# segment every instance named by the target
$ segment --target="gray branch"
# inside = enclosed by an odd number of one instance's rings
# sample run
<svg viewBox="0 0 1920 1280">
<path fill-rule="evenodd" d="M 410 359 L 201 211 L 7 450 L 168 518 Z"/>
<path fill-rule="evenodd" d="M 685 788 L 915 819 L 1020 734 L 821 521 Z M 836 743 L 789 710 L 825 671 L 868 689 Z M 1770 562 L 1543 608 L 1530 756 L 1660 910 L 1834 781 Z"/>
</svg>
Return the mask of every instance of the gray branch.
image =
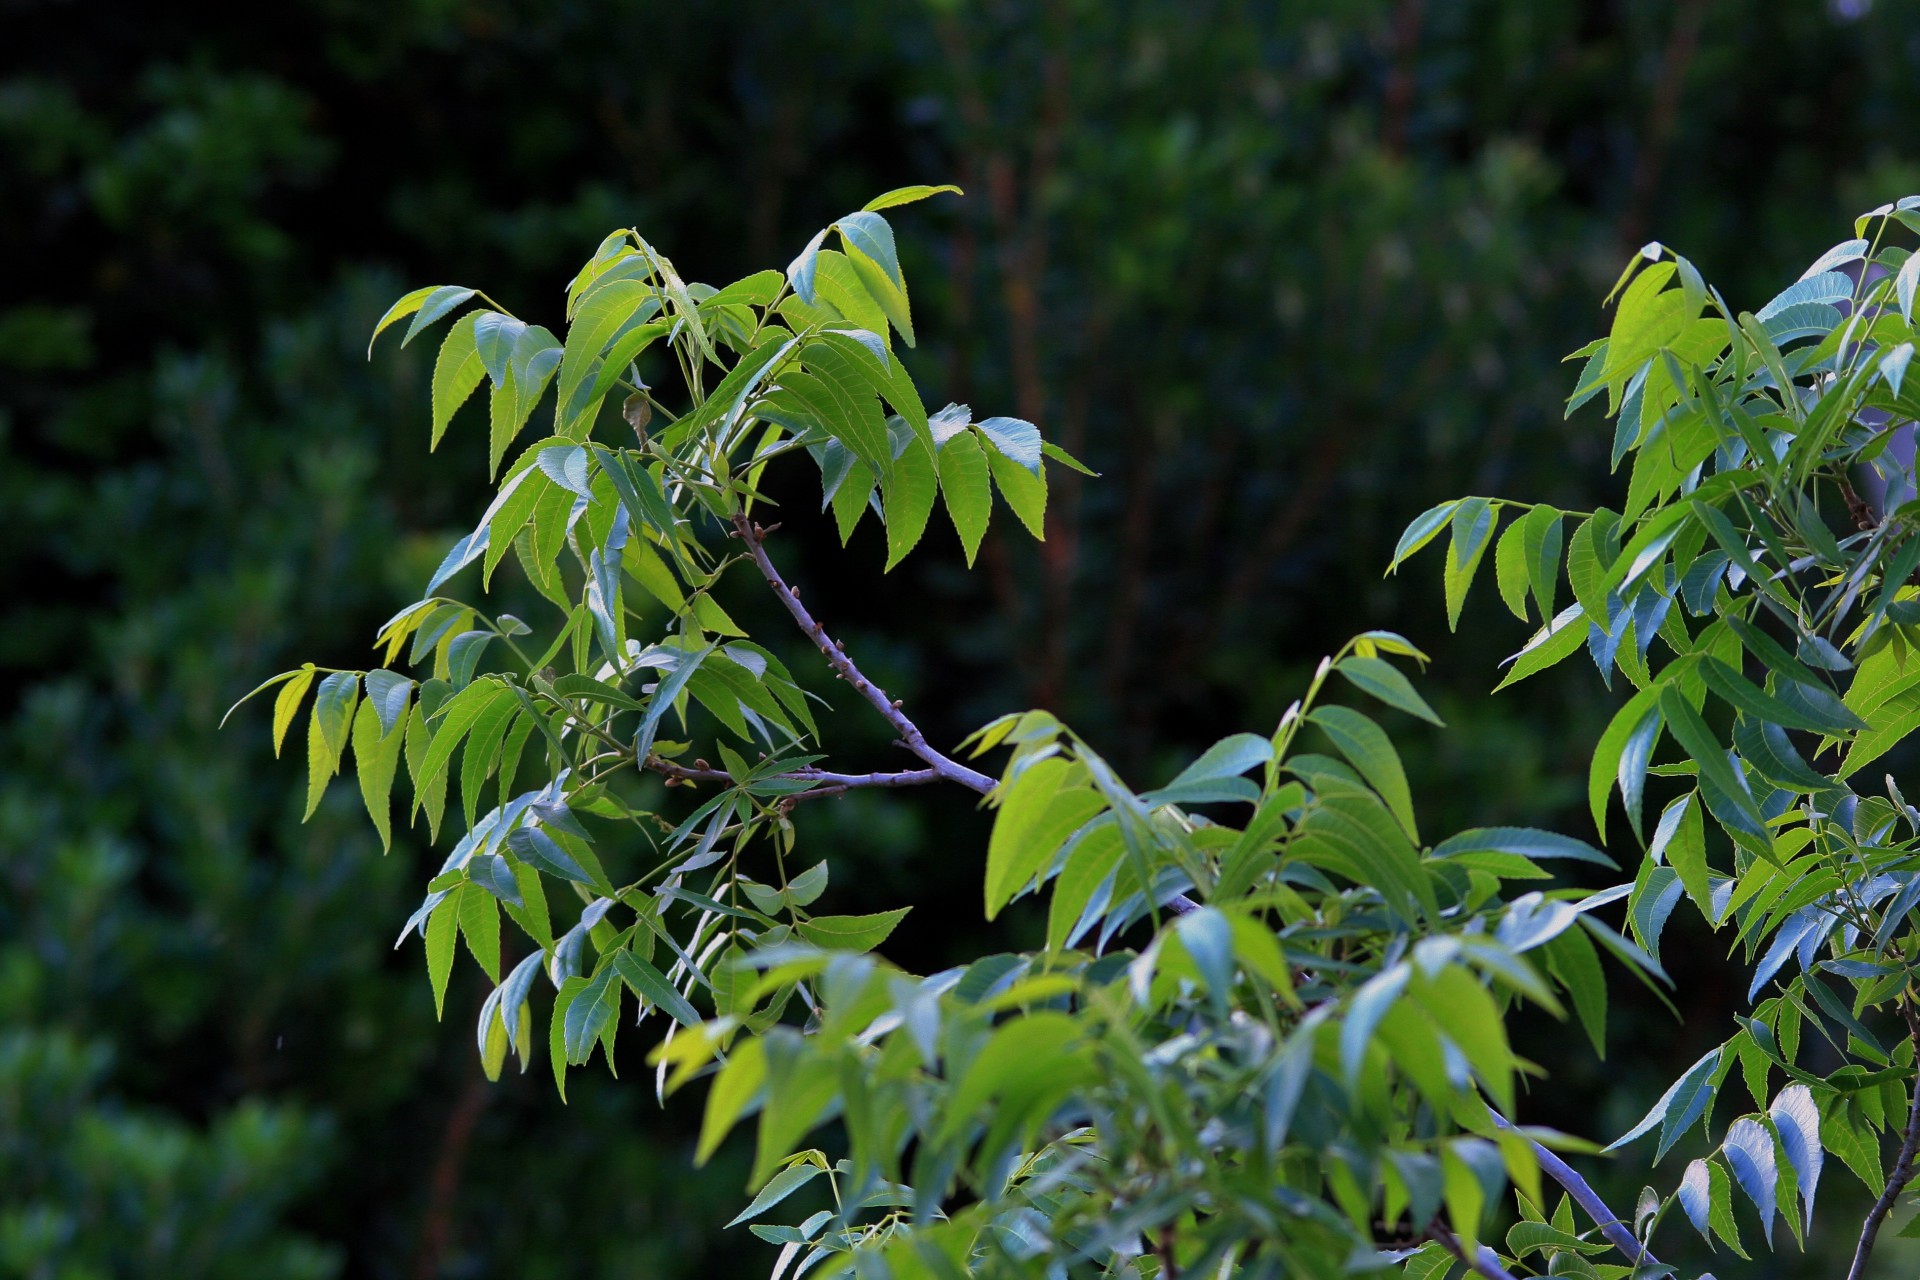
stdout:
<svg viewBox="0 0 1920 1280">
<path fill-rule="evenodd" d="M 1538 1142 L 1528 1138 L 1540 1167 L 1559 1184 L 1595 1223 L 1607 1240 L 1622 1252 L 1634 1266 L 1659 1266 L 1657 1260 L 1629 1228 L 1627 1222 L 1612 1211 L 1581 1175 L 1556 1154 Z M 1498 1112 L 1489 1108 L 1489 1112 L 1498 1127 L 1518 1133 L 1518 1127 Z"/>
</svg>

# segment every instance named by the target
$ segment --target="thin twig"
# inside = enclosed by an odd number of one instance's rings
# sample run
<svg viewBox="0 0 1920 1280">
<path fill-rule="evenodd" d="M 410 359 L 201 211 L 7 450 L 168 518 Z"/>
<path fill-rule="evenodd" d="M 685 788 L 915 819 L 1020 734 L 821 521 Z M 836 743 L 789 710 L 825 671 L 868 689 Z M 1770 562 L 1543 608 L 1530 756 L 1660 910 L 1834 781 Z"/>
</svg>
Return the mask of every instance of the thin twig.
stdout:
<svg viewBox="0 0 1920 1280">
<path fill-rule="evenodd" d="M 1882 1193 L 1864 1222 L 1847 1280 L 1864 1280 L 1867 1264 L 1880 1229 L 1893 1206 L 1915 1173 L 1916 1152 L 1920 1152 L 1920 1081 L 1916 1081 L 1899 1157 Z M 1902 997 L 1901 1010 L 1916 1050 L 1920 1050 L 1920 1011 L 1909 997 Z"/>
<path fill-rule="evenodd" d="M 1528 1138 L 1541 1169 L 1554 1179 L 1590 1217 L 1608 1241 L 1621 1251 L 1633 1265 L 1644 1267 L 1661 1265 L 1643 1243 L 1633 1234 L 1625 1220 L 1612 1211 L 1581 1175 L 1556 1154 L 1538 1142 Z M 1519 1128 L 1496 1111 L 1489 1109 L 1495 1126 L 1518 1133 Z"/>
<path fill-rule="evenodd" d="M 811 639 L 838 675 L 847 682 L 886 719 L 899 735 L 902 744 L 943 778 L 986 796 L 997 785 L 992 778 L 957 762 L 931 746 L 923 734 L 884 690 L 865 677 L 840 645 L 833 640 L 786 583 L 764 549 L 765 529 L 751 521 L 743 512 L 734 517 L 735 530 L 768 584 L 804 633 Z"/>
<path fill-rule="evenodd" d="M 883 716 L 899 735 L 899 743 L 929 766 L 929 770 L 893 775 L 834 775 L 848 777 L 903 779 L 895 782 L 866 782 L 861 785 L 884 786 L 920 785 L 919 772 L 929 772 L 937 779 L 955 782 L 983 796 L 992 792 L 997 784 L 992 778 L 951 759 L 933 747 L 896 701 L 864 675 L 838 642 L 834 641 L 801 601 L 797 592 L 786 583 L 765 551 L 764 542 L 770 529 L 761 527 L 742 512 L 734 516 L 735 535 L 740 538 L 771 589 L 803 631 L 827 659 L 833 670 Z M 1184 894 L 1177 894 L 1164 905 L 1178 915 L 1197 910 L 1199 905 Z M 729 776 L 713 770 L 717 778 Z"/>
<path fill-rule="evenodd" d="M 795 793 L 786 798 L 794 800 L 841 794 L 851 790 L 867 788 L 895 788 L 925 785 L 943 781 L 943 776 L 933 769 L 857 774 L 841 773 L 809 767 L 804 767 L 749 780 L 753 782 L 784 781 L 802 781 L 816 784 L 811 790 Z M 747 784 L 726 770 L 707 767 L 688 767 L 679 765 L 652 755 L 644 763 L 643 767 L 678 783 L 714 783 L 729 786 Z"/>
<path fill-rule="evenodd" d="M 1502 1265 L 1497 1255 L 1485 1245 L 1477 1246 L 1474 1256 L 1469 1258 L 1461 1241 L 1443 1225 L 1436 1221 L 1429 1228 L 1429 1232 L 1436 1241 L 1468 1267 L 1469 1271 L 1484 1277 L 1488 1280 L 1516 1280 Z"/>
</svg>

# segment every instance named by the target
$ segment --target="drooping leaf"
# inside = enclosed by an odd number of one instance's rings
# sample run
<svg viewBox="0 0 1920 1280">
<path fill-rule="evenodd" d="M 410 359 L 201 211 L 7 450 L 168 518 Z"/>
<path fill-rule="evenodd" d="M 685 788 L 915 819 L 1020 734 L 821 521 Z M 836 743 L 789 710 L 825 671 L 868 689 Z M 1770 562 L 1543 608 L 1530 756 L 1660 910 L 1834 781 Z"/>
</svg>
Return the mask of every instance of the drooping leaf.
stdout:
<svg viewBox="0 0 1920 1280">
<path fill-rule="evenodd" d="M 1742 1117 L 1729 1127 L 1722 1149 L 1730 1169 L 1740 1187 L 1754 1204 L 1762 1220 L 1764 1235 L 1770 1243 L 1776 1207 L 1776 1187 L 1778 1179 L 1773 1135 L 1754 1119 Z"/>
<path fill-rule="evenodd" d="M 987 458 L 971 431 L 961 430 L 941 444 L 938 459 L 940 486 L 947 510 L 962 544 L 968 566 L 972 566 L 990 519 L 991 495 Z"/>
<path fill-rule="evenodd" d="M 366 808 L 381 838 L 383 850 L 391 849 L 390 794 L 405 737 L 403 728 L 397 722 L 383 733 L 381 717 L 372 697 L 361 703 L 355 715 L 352 736 L 357 778 Z M 406 714 L 403 702 L 400 715 Z"/>
<path fill-rule="evenodd" d="M 475 328 L 481 313 L 473 312 L 464 316 L 451 327 L 437 355 L 432 378 L 430 450 L 436 448 L 447 429 L 455 412 L 471 395 L 483 379 L 486 371 L 476 346 Z"/>
<path fill-rule="evenodd" d="M 617 966 L 610 961 L 602 964 L 567 1006 L 564 1022 L 564 1040 L 567 1063 L 577 1065 L 586 1062 L 599 1038 L 617 1019 L 621 986 Z"/>
<path fill-rule="evenodd" d="M 1045 515 L 1048 492 L 1044 472 L 1029 471 L 1026 467 L 995 449 L 987 449 L 986 453 L 991 475 L 1004 501 L 1034 538 L 1045 541 Z"/>
<path fill-rule="evenodd" d="M 1452 534 L 1443 574 L 1449 629 L 1457 629 L 1459 615 L 1472 580 L 1490 542 L 1497 515 L 1486 498 L 1467 498 L 1452 513 L 1450 524 Z"/>
<path fill-rule="evenodd" d="M 1804 1211 L 1806 1227 L 1811 1230 L 1814 1205 L 1824 1157 L 1821 1141 L 1819 1113 L 1808 1086 L 1796 1083 L 1782 1090 L 1769 1108 L 1768 1115 L 1779 1137 L 1781 1147 L 1793 1172 Z"/>
<path fill-rule="evenodd" d="M 1381 796 L 1416 845 L 1419 841 L 1410 792 L 1400 759 L 1384 731 L 1369 718 L 1348 708 L 1330 705 L 1316 708 L 1308 718 L 1329 735 L 1343 754 L 1353 763 L 1363 777 Z"/>
</svg>

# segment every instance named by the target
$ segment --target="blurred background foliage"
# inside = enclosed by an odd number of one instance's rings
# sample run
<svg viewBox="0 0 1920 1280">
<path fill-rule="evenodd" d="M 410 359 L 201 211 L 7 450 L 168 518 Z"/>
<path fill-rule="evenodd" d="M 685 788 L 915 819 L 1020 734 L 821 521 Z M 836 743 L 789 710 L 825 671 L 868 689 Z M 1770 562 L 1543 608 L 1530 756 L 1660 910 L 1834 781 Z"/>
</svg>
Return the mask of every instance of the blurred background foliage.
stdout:
<svg viewBox="0 0 1920 1280">
<path fill-rule="evenodd" d="M 425 352 L 363 354 L 370 323 L 403 286 L 462 281 L 553 325 L 564 280 L 611 226 L 636 224 L 692 277 L 718 283 L 787 259 L 814 229 L 890 186 L 957 180 L 969 193 L 898 219 L 924 345 L 908 359 L 926 394 L 1030 418 L 1105 475 L 1058 481 L 1046 544 L 992 536 L 975 574 L 942 538 L 884 580 L 870 529 L 843 559 L 794 488 L 795 575 L 938 740 L 1015 705 L 1051 706 L 1147 784 L 1223 731 L 1270 726 L 1321 653 L 1366 626 L 1396 627 L 1436 653 L 1430 691 L 1455 731 L 1404 736 L 1423 809 L 1445 820 L 1580 826 L 1579 783 L 1610 698 L 1573 668 L 1489 700 L 1495 662 L 1525 637 L 1484 592 L 1457 642 L 1443 634 L 1437 582 L 1380 578 L 1397 530 L 1440 496 L 1495 491 L 1580 509 L 1617 497 L 1595 418 L 1561 422 L 1566 352 L 1602 331 L 1599 299 L 1633 246 L 1656 234 L 1692 257 L 1740 308 L 1769 297 L 1870 205 L 1920 190 L 1920 7 L 1866 0 L 1033 2 L 662 5 L 600 0 L 293 0 L 273 9 L 5 0 L 0 122 L 0 578 L 0 1277 L 692 1277 L 766 1265 L 758 1242 L 717 1229 L 738 1207 L 739 1159 L 691 1174 L 688 1118 L 659 1113 L 644 1064 L 578 1080 L 567 1108 L 539 1076 L 484 1084 L 463 1015 L 437 1027 L 416 959 L 387 951 L 429 865 L 417 836 L 382 860 L 347 787 L 300 825 L 301 770 L 270 759 L 258 715 L 219 734 L 222 711 L 259 678 L 303 659 L 360 666 L 378 622 L 413 596 L 484 493 L 475 422 L 426 455 Z M 808 810 L 852 910 L 918 904 L 894 954 L 912 966 L 997 946 L 978 918 L 977 819 L 964 799 L 860 800 Z M 1547 1026 L 1522 1039 L 1555 1074 L 1527 1117 L 1610 1138 L 1722 1028 L 1682 1030 L 1653 1002 L 1616 1007 L 1607 1066 Z M 1724 1008 L 1728 984 L 1696 947 L 1680 1007 Z M 833 732 L 880 761 L 885 737 L 851 714 Z M 1750 1274 L 1818 1274 L 1818 1254 Z"/>
</svg>

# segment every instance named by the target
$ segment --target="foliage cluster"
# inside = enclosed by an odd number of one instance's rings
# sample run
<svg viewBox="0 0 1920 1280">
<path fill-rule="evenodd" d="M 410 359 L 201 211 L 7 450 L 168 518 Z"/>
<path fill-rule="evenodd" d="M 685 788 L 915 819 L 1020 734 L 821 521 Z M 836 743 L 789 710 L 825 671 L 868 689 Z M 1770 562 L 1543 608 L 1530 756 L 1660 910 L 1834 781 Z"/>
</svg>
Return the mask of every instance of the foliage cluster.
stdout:
<svg viewBox="0 0 1920 1280">
<path fill-rule="evenodd" d="M 1607 890 L 1511 889 L 1561 859 L 1615 865 L 1585 843 L 1531 828 L 1477 828 L 1425 845 L 1401 760 L 1379 723 L 1329 698 L 1328 681 L 1438 724 L 1393 658 L 1425 659 L 1399 635 L 1369 631 L 1326 660 L 1272 734 L 1226 737 L 1158 789 L 1137 793 L 1081 738 L 1045 711 L 1005 716 L 973 735 L 973 754 L 1010 750 L 997 782 L 940 751 L 815 618 L 769 556 L 764 477 L 783 455 L 809 453 L 843 542 L 869 511 L 885 525 L 888 569 L 918 545 L 939 503 L 972 559 L 997 493 L 1033 533 L 1044 534 L 1047 461 L 1080 467 L 1024 420 L 925 410 L 891 343 L 914 341 L 906 284 L 884 210 L 939 193 L 925 186 L 888 193 L 822 231 L 790 265 L 719 288 L 690 283 L 636 231 L 611 234 L 570 283 L 564 341 L 461 285 L 416 289 L 381 319 L 413 336 L 466 305 L 435 360 L 433 442 L 482 381 L 490 383 L 492 470 L 554 386 L 553 433 L 522 450 L 482 518 L 378 639 L 422 672 L 293 670 L 271 680 L 276 748 L 306 703 L 310 814 L 351 750 L 368 814 L 388 839 L 392 786 L 404 757 L 418 814 L 438 833 L 456 764 L 465 828 L 413 916 L 439 1003 L 461 941 L 495 984 L 476 1031 L 486 1071 L 533 1059 L 535 979 L 554 987 L 545 1038 L 556 1084 L 602 1049 L 611 1067 L 626 998 L 664 1030 L 650 1057 L 662 1096 L 710 1076 L 699 1157 L 755 1116 L 754 1220 L 824 1174 L 833 1202 L 796 1225 L 753 1228 L 783 1247 L 773 1273 L 880 1274 L 1336 1275 L 1406 1256 L 1409 1274 L 1597 1271 L 1587 1254 L 1620 1251 L 1614 1273 L 1663 1274 L 1650 1240 L 1671 1205 L 1742 1256 L 1732 1188 L 1802 1238 L 1829 1150 L 1876 1191 L 1851 1272 L 1862 1277 L 1878 1229 L 1913 1174 L 1920 1137 L 1907 916 L 1920 905 L 1920 818 L 1888 775 L 1883 799 L 1846 782 L 1919 726 L 1906 629 L 1920 622 L 1909 428 L 1920 404 L 1903 396 L 1920 257 L 1880 243 L 1891 226 L 1920 226 L 1920 197 L 1876 210 L 1759 313 L 1734 312 L 1687 261 L 1649 244 L 1622 275 L 1612 334 L 1591 345 L 1568 411 L 1605 392 L 1616 423 L 1614 461 L 1634 460 L 1625 510 L 1578 514 L 1531 505 L 1495 539 L 1509 502 L 1464 498 L 1427 511 L 1402 536 L 1395 565 L 1445 532 L 1450 621 L 1490 548 L 1507 607 L 1546 620 L 1507 678 L 1521 681 L 1581 649 L 1637 686 L 1594 753 L 1589 798 L 1599 824 L 1616 787 L 1645 856 L 1635 880 Z M 1523 1001 L 1564 1017 L 1563 994 L 1604 1053 L 1607 953 L 1652 982 L 1665 923 L 1683 894 L 1744 949 L 1754 998 L 1796 958 L 1799 968 L 1615 1145 L 1660 1128 L 1659 1156 L 1702 1122 L 1736 1063 L 1754 1104 L 1666 1198 L 1645 1192 L 1628 1228 L 1550 1148 L 1580 1141 L 1519 1126 L 1507 1016 Z M 818 915 L 829 867 L 798 857 L 793 809 L 814 797 L 944 783 L 979 791 L 996 813 L 983 867 L 987 918 L 1030 891 L 1049 895 L 1045 945 L 915 977 L 875 955 L 906 913 Z M 828 768 L 806 681 L 741 629 L 719 599 L 734 569 L 770 588 L 840 681 L 892 725 L 919 768 L 857 773 Z M 478 561 L 484 585 L 509 552 L 560 616 L 550 633 L 437 590 Z M 1688 779 L 1645 840 L 1649 773 Z M 1510 1184 L 1522 1211 L 1502 1250 L 1482 1241 Z M 1807 763 L 1794 732 L 1844 752 L 1831 775 Z M 1873 467 L 1894 509 L 1877 514 L 1850 479 Z M 614 395 L 637 448 L 598 440 Z M 502 912 L 534 948 L 508 968 Z M 1822 1040 L 1850 1058 L 1837 1072 L 1801 1055 Z M 1836 536 L 1820 506 L 1829 495 L 1860 527 Z M 1594 913 L 1624 898 L 1632 939 Z M 1883 1007 L 1901 1020 L 1890 1041 L 1866 1024 Z M 1550 1218 L 1542 1162 L 1567 1193 Z M 841 1154 L 805 1144 L 832 1120 Z M 1573 603 L 1556 612 L 1563 553 Z"/>
<path fill-rule="evenodd" d="M 481 279 L 557 329 L 548 281 L 606 226 L 633 220 L 727 279 L 902 174 L 963 174 L 970 190 L 902 239 L 923 344 L 902 355 L 926 385 L 1039 422 L 1107 479 L 1054 471 L 1045 545 L 996 520 L 970 576 L 942 538 L 876 591 L 832 569 L 830 521 L 783 529 L 776 554 L 866 663 L 942 742 L 999 708 L 1044 698 L 1131 775 L 1170 777 L 1181 754 L 1280 707 L 1352 628 L 1398 625 L 1438 658 L 1424 692 L 1459 731 L 1400 742 L 1427 825 L 1463 824 L 1470 796 L 1506 821 L 1572 823 L 1569 761 L 1606 720 L 1600 688 L 1554 674 L 1499 700 L 1467 699 L 1458 672 L 1506 650 L 1490 625 L 1432 636 L 1418 583 L 1380 584 L 1374 572 L 1403 516 L 1446 492 L 1504 490 L 1590 510 L 1604 497 L 1604 435 L 1540 423 L 1556 356 L 1583 336 L 1629 225 L 1659 225 L 1750 298 L 1868 192 L 1908 188 L 1910 10 L 1786 6 L 1225 6 L 1198 24 L 1184 6 L 740 6 L 719 10 L 401 1 L 376 7 L 294 3 L 259 25 L 188 5 L 129 10 L 85 41 L 62 6 L 16 6 L 0 93 L 0 204 L 10 228 L 0 323 L 0 486 L 12 521 L 0 555 L 10 606 L 0 641 L 0 1024 L 46 1048 L 11 1057 L 0 1095 L 71 1100 L 32 1111 L 34 1139 L 0 1173 L 0 1233 L 17 1242 L 0 1271 L 217 1275 L 215 1257 L 324 1256 L 334 1273 L 572 1275 L 730 1268 L 755 1242 L 715 1230 L 746 1158 L 728 1146 L 692 1175 L 693 1122 L 637 1090 L 577 1078 L 564 1112 L 536 1079 L 489 1086 L 365 921 L 405 915 L 422 840 L 401 828 L 384 863 L 337 786 L 312 818 L 261 736 L 213 732 L 238 680 L 298 657 L 357 664 L 365 634 L 430 573 L 480 481 L 478 460 L 427 467 L 409 405 L 430 376 L 419 344 L 369 370 L 361 356 L 397 262 L 412 279 Z M 865 791 L 800 815 L 849 912 L 921 903 L 886 951 L 918 967 L 1041 934 L 1045 896 L 993 922 L 938 904 L 978 889 L 968 792 L 902 805 Z M 1612 1036 L 1661 1047 L 1593 1068 L 1571 1038 L 1515 1031 L 1556 1080 L 1527 1114 L 1618 1131 L 1702 1046 L 1669 1034 L 1652 1001 L 1614 992 Z M 79 1139 L 136 1117 L 213 1180 L 150 1168 L 138 1195 Z M 817 718 L 838 749 L 877 754 L 893 731 L 860 704 Z M 263 1101 L 299 1160 L 224 1135 Z M 476 966 L 461 966 L 448 1007 L 477 1009 Z M 509 571 L 502 604 L 531 618 L 538 603 Z M 1697 57 L 1676 57 L 1699 10 Z"/>
</svg>

